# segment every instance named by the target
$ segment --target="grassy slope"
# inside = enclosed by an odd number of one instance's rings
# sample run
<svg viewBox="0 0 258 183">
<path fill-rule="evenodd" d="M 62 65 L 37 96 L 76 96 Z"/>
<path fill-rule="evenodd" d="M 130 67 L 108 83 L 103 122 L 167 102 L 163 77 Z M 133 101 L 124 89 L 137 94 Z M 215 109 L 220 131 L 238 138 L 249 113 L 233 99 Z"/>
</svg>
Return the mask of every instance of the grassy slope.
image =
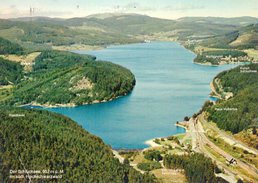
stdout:
<svg viewBox="0 0 258 183">
<path fill-rule="evenodd" d="M 71 182 L 130 182 L 134 183 L 139 182 L 154 182 L 152 176 L 142 175 L 138 172 L 129 166 L 120 164 L 118 160 L 114 158 L 112 152 L 108 146 L 103 143 L 101 139 L 88 133 L 69 118 L 46 111 L 17 108 L 0 107 L 0 143 L 1 147 L 0 156 L 0 182 L 15 182 L 9 178 L 9 170 L 23 170 L 25 166 L 29 170 L 65 170 L 61 180 Z M 15 113 L 21 115 L 20 117 L 14 117 Z"/>
<path fill-rule="evenodd" d="M 258 43 L 257 39 L 258 29 L 258 24 L 252 24 L 247 26 L 238 28 L 238 30 L 232 32 L 221 36 L 216 37 L 216 38 L 205 41 L 204 42 L 203 44 L 210 47 L 221 48 L 241 49 L 248 49 L 252 48 L 256 49 Z"/>
<path fill-rule="evenodd" d="M 240 28 L 239 33 L 239 35 L 236 40 L 230 43 L 230 46 L 234 47 L 232 48 L 243 49 L 257 49 L 258 47 L 258 24 L 251 24 L 251 25 L 244 27 Z"/>
</svg>

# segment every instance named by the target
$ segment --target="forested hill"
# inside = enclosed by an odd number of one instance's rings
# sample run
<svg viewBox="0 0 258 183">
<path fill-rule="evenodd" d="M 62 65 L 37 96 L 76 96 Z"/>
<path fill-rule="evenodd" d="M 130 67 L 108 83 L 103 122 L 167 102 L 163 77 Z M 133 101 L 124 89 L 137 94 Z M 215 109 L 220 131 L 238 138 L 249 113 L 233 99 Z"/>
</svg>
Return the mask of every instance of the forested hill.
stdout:
<svg viewBox="0 0 258 183">
<path fill-rule="evenodd" d="M 10 41 L 5 39 L 1 37 L 0 38 L 0 54 L 17 54 L 19 55 L 23 53 L 24 51 L 24 49 L 18 44 L 11 42 Z"/>
<path fill-rule="evenodd" d="M 231 32 L 228 32 L 228 33 L 216 36 L 213 38 L 208 39 L 204 40 L 200 43 L 200 45 L 214 48 L 227 49 L 238 49 L 242 50 L 244 49 L 248 49 L 252 48 L 253 49 L 257 49 L 258 41 L 258 23 L 254 24 L 253 24 L 246 26 L 241 27 Z"/>
<path fill-rule="evenodd" d="M 0 107 L 0 143 L 1 147 L 0 154 L 0 182 L 17 182 L 17 179 L 9 179 L 10 174 L 9 170 L 39 170 L 37 171 L 49 170 L 64 171 L 64 173 L 50 174 L 51 175 L 62 175 L 62 179 L 48 179 L 48 182 L 99 182 L 128 183 L 150 183 L 155 182 L 154 178 L 149 175 L 143 175 L 127 165 L 120 164 L 118 160 L 114 158 L 111 149 L 99 138 L 87 132 L 70 119 L 66 117 L 46 111 L 18 108 Z M 47 179 L 37 179 L 37 182 L 45 182 Z M 22 182 L 26 182 L 25 179 L 20 179 Z M 36 174 L 28 173 L 32 176 Z"/>
<path fill-rule="evenodd" d="M 203 18 L 199 20 L 190 20 L 193 18 L 186 18 L 175 20 L 162 19 L 136 14 L 102 14 L 85 17 L 81 17 L 68 19 L 59 19 L 44 17 L 32 17 L 4 20 L 0 20 L 0 35 L 12 41 L 18 42 L 23 46 L 31 50 L 36 50 L 61 46 L 82 45 L 96 45 L 103 46 L 113 44 L 121 44 L 138 42 L 142 42 L 146 39 L 157 40 L 173 40 L 186 41 L 191 40 L 199 42 L 206 38 L 209 39 L 235 31 L 237 31 L 240 27 L 248 25 L 252 23 L 257 23 L 257 19 L 253 18 L 241 17 L 237 19 L 233 18 L 224 19 L 222 18 Z M 233 24 L 229 23 L 231 22 L 236 22 Z"/>
<path fill-rule="evenodd" d="M 238 32 L 239 34 L 237 38 L 232 42 L 230 44 L 231 47 L 241 49 L 246 49 L 250 48 L 254 49 L 258 49 L 258 23 L 254 24 L 252 24 L 245 27 L 241 27 Z"/>
<path fill-rule="evenodd" d="M 0 58 L 0 86 L 3 85 L 16 84 L 22 79 L 23 75 L 23 70 L 22 66 L 18 63 L 13 62 Z"/>
<path fill-rule="evenodd" d="M 79 27 L 69 26 L 66 25 L 65 21 L 57 21 L 54 19 L 49 18 L 41 21 L 41 19 L 35 19 L 35 21 L 28 21 L 24 22 L 20 21 L 0 20 L 0 35 L 5 38 L 13 42 L 16 42 L 28 50 L 38 51 L 44 49 L 50 49 L 54 46 L 70 46 L 74 44 L 85 45 L 98 45 L 102 46 L 114 44 L 122 44 L 140 42 L 140 40 L 135 38 L 131 36 L 126 35 L 120 32 L 114 32 L 111 30 L 107 30 L 103 29 L 101 25 L 97 26 L 87 25 Z"/>
<path fill-rule="evenodd" d="M 35 60 L 33 67 L 33 71 L 27 75 L 27 77 L 21 82 L 15 86 L 12 96 L 6 103 L 14 105 L 15 104 L 19 105 L 31 103 L 35 105 L 56 106 L 72 106 L 93 103 L 104 102 L 129 93 L 133 88 L 135 84 L 135 79 L 133 74 L 127 69 L 121 66 L 108 62 L 100 61 L 96 61 L 94 56 L 81 55 L 73 53 L 49 50 L 50 51 L 43 51 Z"/>
<path fill-rule="evenodd" d="M 222 88 L 224 92 L 233 92 L 233 97 L 228 100 L 222 100 L 208 110 L 210 114 L 209 119 L 217 123 L 220 128 L 236 133 L 254 126 L 258 127 L 258 113 L 257 115 L 258 107 L 258 72 L 258 64 L 251 64 L 239 66 L 231 70 L 220 73 L 215 79 L 217 79 L 217 84 L 214 82 L 216 88 L 218 89 L 218 87 Z"/>
</svg>

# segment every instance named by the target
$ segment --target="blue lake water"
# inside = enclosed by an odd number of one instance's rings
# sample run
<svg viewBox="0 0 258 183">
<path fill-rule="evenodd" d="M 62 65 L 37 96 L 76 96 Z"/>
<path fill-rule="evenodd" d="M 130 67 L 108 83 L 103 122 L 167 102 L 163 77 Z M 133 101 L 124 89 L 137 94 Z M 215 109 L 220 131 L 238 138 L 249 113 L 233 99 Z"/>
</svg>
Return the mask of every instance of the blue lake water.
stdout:
<svg viewBox="0 0 258 183">
<path fill-rule="evenodd" d="M 175 126 L 176 121 L 182 120 L 185 116 L 189 116 L 198 111 L 201 107 L 205 100 L 209 99 L 210 88 L 209 85 L 213 77 L 222 71 L 234 67 L 231 65 L 216 67 L 197 65 L 192 63 L 195 55 L 177 43 L 169 42 L 153 42 L 151 43 L 134 44 L 117 46 L 112 46 L 102 50 L 86 52 L 87 51 L 74 51 L 81 54 L 91 54 L 96 56 L 98 60 L 107 60 L 129 68 L 135 75 L 137 83 L 132 93 L 127 96 L 119 98 L 110 102 L 98 104 L 81 106 L 72 108 L 55 108 L 47 110 L 59 113 L 69 117 L 85 128 L 89 132 L 102 138 L 106 144 L 110 145 L 114 148 L 143 148 L 147 147 L 144 141 L 157 137 L 163 137 L 184 132 L 184 129 Z"/>
</svg>

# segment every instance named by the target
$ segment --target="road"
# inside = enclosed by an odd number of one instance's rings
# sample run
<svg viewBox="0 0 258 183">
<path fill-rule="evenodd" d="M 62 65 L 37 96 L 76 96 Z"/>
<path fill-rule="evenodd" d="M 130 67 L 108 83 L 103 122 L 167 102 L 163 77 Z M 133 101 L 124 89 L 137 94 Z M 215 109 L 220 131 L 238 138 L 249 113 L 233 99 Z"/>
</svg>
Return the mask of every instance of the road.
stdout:
<svg viewBox="0 0 258 183">
<path fill-rule="evenodd" d="M 223 167 L 229 175 L 236 175 L 236 172 L 233 172 L 226 167 L 225 164 L 225 163 L 219 162 L 211 153 L 206 150 L 205 146 L 209 146 L 212 149 L 217 153 L 224 157 L 226 162 L 226 157 L 231 157 L 231 155 L 221 149 L 208 139 L 206 136 L 202 126 L 200 122 L 191 118 L 189 122 L 189 130 L 192 137 L 192 147 L 194 151 L 198 152 L 202 152 L 211 158 L 216 161 L 217 164 Z M 256 168 L 240 160 L 235 158 L 237 161 L 237 166 L 241 168 L 253 176 L 258 178 L 258 173 Z M 244 175 L 241 176 L 247 180 L 251 179 L 249 178 Z"/>
<path fill-rule="evenodd" d="M 115 159 L 116 157 L 119 161 L 119 162 L 123 164 L 124 160 L 124 158 L 120 155 L 119 155 L 118 151 L 114 150 L 111 151 L 113 152 Z"/>
<path fill-rule="evenodd" d="M 213 81 L 212 82 L 211 80 L 210 87 L 212 91 L 215 95 L 217 97 L 220 99 L 222 99 L 221 95 L 218 93 L 217 92 L 214 86 Z"/>
<path fill-rule="evenodd" d="M 251 153 L 257 156 L 258 155 L 258 151 L 257 150 L 253 148 L 248 146 L 242 142 L 236 139 L 232 136 L 223 131 L 218 129 L 218 128 L 213 126 L 207 122 L 204 118 L 204 115 L 202 114 L 198 116 L 199 122 L 200 120 L 203 124 L 204 123 L 211 129 L 218 133 L 221 138 L 228 143 L 233 146 L 235 146 L 247 151 L 250 153 Z"/>
</svg>

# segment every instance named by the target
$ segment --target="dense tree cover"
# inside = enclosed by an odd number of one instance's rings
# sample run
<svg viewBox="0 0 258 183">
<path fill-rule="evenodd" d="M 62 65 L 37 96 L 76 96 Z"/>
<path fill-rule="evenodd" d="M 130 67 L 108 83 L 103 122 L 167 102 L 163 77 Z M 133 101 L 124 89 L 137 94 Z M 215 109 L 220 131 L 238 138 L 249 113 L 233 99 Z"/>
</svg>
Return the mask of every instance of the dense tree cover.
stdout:
<svg viewBox="0 0 258 183">
<path fill-rule="evenodd" d="M 76 54 L 74 53 L 50 50 L 45 50 L 47 51 L 44 51 L 35 59 L 33 67 L 33 71 L 36 72 L 42 71 L 46 71 L 48 72 L 57 68 L 61 69 L 62 68 L 74 66 L 75 64 L 86 63 L 93 61 L 97 58 L 96 57 L 88 55 L 82 55 Z"/>
<path fill-rule="evenodd" d="M 234 41 L 238 38 L 239 34 L 239 30 L 235 30 L 237 31 L 233 31 L 229 33 L 222 35 L 216 36 L 213 38 L 205 40 L 203 43 L 200 43 L 204 46 L 218 48 L 231 48 L 230 43 Z"/>
<path fill-rule="evenodd" d="M 6 85 L 14 83 L 15 85 L 23 76 L 23 67 L 18 63 L 13 62 L 0 58 L 0 85 Z"/>
<path fill-rule="evenodd" d="M 257 73 L 249 72 L 244 72 L 246 71 L 244 70 L 251 71 L 258 71 L 258 64 L 244 64 L 246 65 L 242 65 L 230 70 L 219 73 L 214 79 L 218 78 L 219 80 L 220 78 L 220 84 L 225 92 L 233 92 L 235 96 L 241 90 L 250 86 L 257 85 L 258 80 L 258 76 Z M 243 71 L 245 71 L 241 73 L 241 70 Z"/>
<path fill-rule="evenodd" d="M 214 103 L 209 100 L 208 100 L 206 101 L 205 101 L 202 107 L 198 113 L 196 114 L 200 114 L 205 111 L 210 107 L 213 106 Z"/>
<path fill-rule="evenodd" d="M 257 73 L 240 73 L 240 68 L 247 67 L 251 70 L 258 70 L 258 64 L 251 64 L 249 65 L 239 66 L 236 68 L 221 73 L 215 78 L 219 78 L 222 86 L 225 91 L 234 93 L 234 98 L 224 101 L 220 100 L 217 104 L 212 107 L 207 109 L 210 114 L 209 119 L 217 123 L 218 126 L 223 129 L 228 130 L 234 133 L 237 133 L 245 129 L 257 124 L 258 98 L 258 77 Z M 226 110 L 228 109 L 238 109 L 236 110 Z"/>
<path fill-rule="evenodd" d="M 19 44 L 13 43 L 8 40 L 1 37 L 0 38 L 0 54 L 19 54 L 19 55 L 23 53 L 24 51 L 23 49 Z"/>
<path fill-rule="evenodd" d="M 143 163 L 139 163 L 137 164 L 137 168 L 139 168 L 141 170 L 145 171 L 149 171 L 157 169 L 162 168 L 160 163 L 158 162 L 141 162 Z"/>
<path fill-rule="evenodd" d="M 163 162 L 165 167 L 171 169 L 184 169 L 185 171 L 186 176 L 189 182 L 213 183 L 217 182 L 217 180 L 214 173 L 216 167 L 213 163 L 211 159 L 206 157 L 202 154 L 196 153 L 189 155 L 181 155 L 183 156 L 177 155 L 166 155 L 164 158 L 164 162 Z"/>
<path fill-rule="evenodd" d="M 158 162 L 162 160 L 163 159 L 161 155 L 161 152 L 157 150 L 151 150 L 147 151 L 144 151 L 144 158 L 148 160 L 153 161 L 154 160 Z"/>
<path fill-rule="evenodd" d="M 206 64 L 204 63 L 215 65 L 219 65 L 220 59 L 218 58 L 206 57 L 206 55 L 197 54 L 196 59 L 195 57 L 194 62 L 198 63 L 202 63 Z"/>
<path fill-rule="evenodd" d="M 229 49 L 230 50 L 222 50 L 206 51 L 202 53 L 202 54 L 206 56 L 216 56 L 229 57 L 227 56 L 236 57 L 247 56 L 247 53 L 246 53 L 242 51 Z"/>
<path fill-rule="evenodd" d="M 251 127 L 254 125 L 258 125 L 257 117 L 258 105 L 257 106 L 258 100 L 258 84 L 257 86 L 249 87 L 240 91 L 236 96 L 229 100 L 225 101 L 221 101 L 209 109 L 207 110 L 210 114 L 209 116 L 209 120 L 216 122 L 219 128 L 230 131 L 233 133 L 237 133 L 243 130 Z"/>
<path fill-rule="evenodd" d="M 120 164 L 118 160 L 114 158 L 112 152 L 108 146 L 104 144 L 101 139 L 87 132 L 70 119 L 61 115 L 41 110 L 37 110 L 18 108 L 0 107 L 0 165 L 0 182 L 16 182 L 8 178 L 10 170 L 23 170 L 25 166 L 29 170 L 64 170 L 62 182 L 123 182 L 140 183 L 144 182 L 148 183 L 155 182 L 152 175 L 143 175 L 127 165 Z M 56 182 L 56 180 L 51 181 Z"/>
<path fill-rule="evenodd" d="M 82 56 L 74 53 L 55 51 L 43 51 L 40 56 L 36 60 L 33 69 L 34 71 L 30 74 L 28 79 L 18 84 L 14 91 L 12 99 L 7 103 L 16 104 L 24 104 L 34 102 L 41 104 L 48 104 L 52 105 L 59 104 L 74 104 L 78 105 L 112 99 L 116 97 L 124 95 L 130 92 L 133 88 L 135 84 L 135 79 L 133 74 L 127 69 L 118 65 L 109 62 L 99 61 L 95 61 L 95 57 L 89 56 Z"/>
<path fill-rule="evenodd" d="M 221 58 L 223 58 L 231 56 L 233 58 L 241 57 L 246 56 L 248 54 L 242 51 L 229 49 L 230 50 L 224 50 L 206 51 L 201 53 L 203 54 L 197 54 L 197 56 L 194 60 L 194 62 L 199 63 L 209 63 L 213 65 L 219 65 Z"/>
<path fill-rule="evenodd" d="M 187 155 L 167 155 L 164 157 L 164 161 L 163 162 L 165 167 L 171 169 L 183 169 L 185 165 L 187 160 L 188 160 L 189 156 Z"/>
</svg>

